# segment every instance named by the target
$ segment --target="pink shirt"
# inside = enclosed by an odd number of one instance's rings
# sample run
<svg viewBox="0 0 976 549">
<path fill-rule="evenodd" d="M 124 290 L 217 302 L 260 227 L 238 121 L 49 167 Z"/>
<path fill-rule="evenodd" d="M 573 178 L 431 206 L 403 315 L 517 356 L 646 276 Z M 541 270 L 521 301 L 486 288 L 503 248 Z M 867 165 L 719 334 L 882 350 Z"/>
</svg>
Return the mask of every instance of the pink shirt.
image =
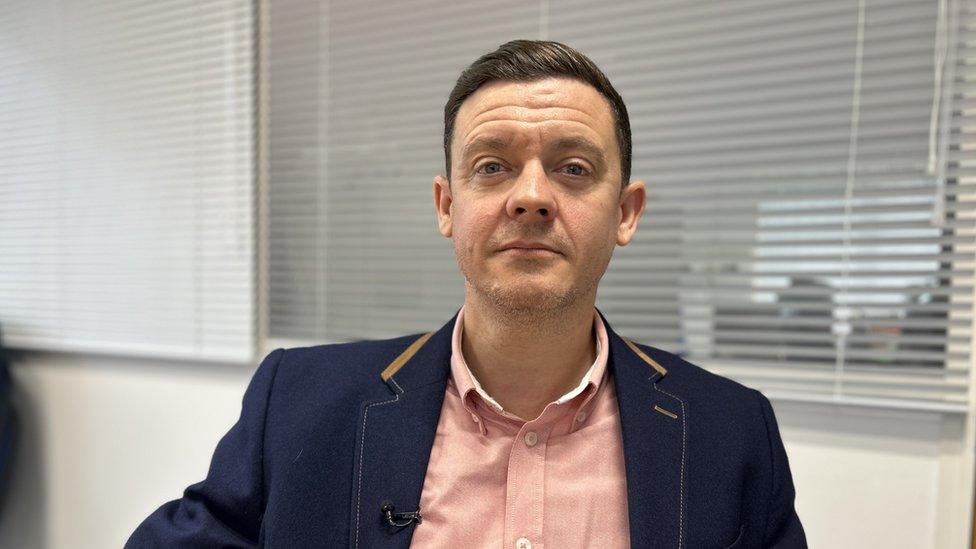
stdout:
<svg viewBox="0 0 976 549">
<path fill-rule="evenodd" d="M 441 547 L 538 549 L 572 547 L 629 547 L 626 483 L 619 414 L 613 383 L 607 368 L 608 342 L 606 330 L 599 315 L 593 311 L 598 356 L 578 387 L 546 406 L 539 417 L 526 421 L 505 411 L 482 389 L 465 363 L 461 350 L 463 308 L 458 316 L 453 335 L 451 371 L 424 482 L 420 504 L 423 520 L 412 536 L 412 547 Z"/>
</svg>

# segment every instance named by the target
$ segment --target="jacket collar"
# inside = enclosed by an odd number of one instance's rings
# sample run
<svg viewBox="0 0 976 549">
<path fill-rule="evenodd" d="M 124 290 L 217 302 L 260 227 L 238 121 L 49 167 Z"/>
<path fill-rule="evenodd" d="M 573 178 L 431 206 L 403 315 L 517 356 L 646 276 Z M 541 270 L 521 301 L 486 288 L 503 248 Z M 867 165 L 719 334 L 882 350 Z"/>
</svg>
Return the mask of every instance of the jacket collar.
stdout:
<svg viewBox="0 0 976 549">
<path fill-rule="evenodd" d="M 384 370 L 381 380 L 389 387 L 389 396 L 362 403 L 356 441 L 350 532 L 350 547 L 394 546 L 408 548 L 414 525 L 399 529 L 386 523 L 379 509 L 383 501 L 393 502 L 396 512 L 417 511 L 450 370 L 451 338 L 456 316 L 439 330 L 416 340 Z M 624 450 L 631 542 L 633 546 L 683 546 L 685 523 L 684 481 L 687 437 L 687 404 L 662 381 L 669 378 L 668 364 L 661 364 L 635 345 L 617 335 L 605 320 L 610 344 L 608 366 L 613 376 L 618 401 Z"/>
<path fill-rule="evenodd" d="M 387 383 L 395 394 L 433 384 L 445 384 L 450 371 L 451 346 L 454 326 L 457 318 L 457 313 L 438 330 L 418 337 L 395 359 L 384 369 L 380 376 L 380 380 Z"/>
</svg>

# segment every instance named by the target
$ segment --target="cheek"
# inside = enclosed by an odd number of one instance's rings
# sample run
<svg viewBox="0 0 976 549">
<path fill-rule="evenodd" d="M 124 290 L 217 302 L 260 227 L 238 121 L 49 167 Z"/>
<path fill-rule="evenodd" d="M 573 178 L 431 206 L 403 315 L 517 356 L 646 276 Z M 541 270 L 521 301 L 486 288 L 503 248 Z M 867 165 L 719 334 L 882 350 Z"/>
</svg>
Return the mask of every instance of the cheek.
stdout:
<svg viewBox="0 0 976 549">
<path fill-rule="evenodd" d="M 585 246 L 589 248 L 604 248 L 608 243 L 615 244 L 617 231 L 616 210 L 608 213 L 609 203 L 594 202 L 587 204 L 574 204 L 563 209 L 565 226 L 568 232 L 578 242 L 585 242 Z M 596 212 L 604 212 L 598 216 Z"/>
<path fill-rule="evenodd" d="M 493 225 L 493 216 L 486 212 L 463 211 L 465 212 L 455 212 L 454 225 L 456 244 L 469 253 L 484 246 L 486 240 L 490 238 Z"/>
</svg>

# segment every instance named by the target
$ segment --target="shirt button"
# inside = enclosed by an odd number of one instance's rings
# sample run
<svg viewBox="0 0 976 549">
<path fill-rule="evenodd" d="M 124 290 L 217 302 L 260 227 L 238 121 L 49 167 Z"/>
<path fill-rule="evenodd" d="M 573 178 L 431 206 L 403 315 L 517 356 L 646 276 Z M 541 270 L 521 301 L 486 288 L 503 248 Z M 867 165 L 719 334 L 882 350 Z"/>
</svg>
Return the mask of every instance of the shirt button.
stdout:
<svg viewBox="0 0 976 549">
<path fill-rule="evenodd" d="M 580 411 L 577 416 L 576 421 L 580 423 L 581 423 L 586 420 L 587 415 L 588 414 L 584 411 Z"/>
<path fill-rule="evenodd" d="M 475 414 L 472 414 L 472 418 L 475 423 L 479 423 L 480 421 L 479 417 Z"/>
<path fill-rule="evenodd" d="M 538 441 L 538 437 L 537 433 L 533 431 L 530 431 L 525 434 L 524 439 L 525 444 L 530 447 L 534 446 Z M 520 539 L 525 539 L 526 543 L 528 543 L 528 539 L 522 538 Z M 529 545 L 525 547 L 531 547 Z"/>
<path fill-rule="evenodd" d="M 531 549 L 532 545 L 529 539 L 523 537 L 518 539 L 515 544 L 516 549 Z"/>
</svg>

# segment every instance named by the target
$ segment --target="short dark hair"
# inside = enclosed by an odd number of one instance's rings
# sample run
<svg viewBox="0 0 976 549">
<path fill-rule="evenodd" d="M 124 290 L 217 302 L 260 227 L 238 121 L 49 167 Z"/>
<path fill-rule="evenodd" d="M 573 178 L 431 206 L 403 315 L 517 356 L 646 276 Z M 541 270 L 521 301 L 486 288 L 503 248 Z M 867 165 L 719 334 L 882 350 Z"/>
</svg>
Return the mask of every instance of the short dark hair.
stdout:
<svg viewBox="0 0 976 549">
<path fill-rule="evenodd" d="M 530 40 L 514 40 L 504 44 L 494 51 L 483 55 L 462 72 L 450 94 L 444 109 L 444 147 L 447 177 L 451 178 L 451 145 L 456 117 L 463 102 L 485 84 L 496 81 L 526 82 L 552 77 L 566 77 L 576 79 L 592 86 L 608 101 L 615 119 L 617 139 L 620 151 L 622 186 L 629 182 L 631 167 L 631 131 L 628 113 L 622 98 L 602 71 L 587 57 L 573 48 L 554 41 Z"/>
</svg>

